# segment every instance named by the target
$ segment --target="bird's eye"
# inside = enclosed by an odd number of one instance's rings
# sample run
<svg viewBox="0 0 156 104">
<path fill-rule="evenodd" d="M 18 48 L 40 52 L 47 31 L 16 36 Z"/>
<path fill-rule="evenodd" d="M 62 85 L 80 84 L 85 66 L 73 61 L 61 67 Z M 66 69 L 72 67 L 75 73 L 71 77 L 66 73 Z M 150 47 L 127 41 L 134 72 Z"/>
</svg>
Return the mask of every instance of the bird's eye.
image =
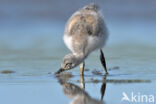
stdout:
<svg viewBox="0 0 156 104">
<path fill-rule="evenodd" d="M 89 10 L 89 8 L 87 7 L 84 9 Z"/>
<path fill-rule="evenodd" d="M 67 63 L 66 66 L 66 68 L 69 68 L 67 69 L 71 68 L 72 63 Z"/>
</svg>

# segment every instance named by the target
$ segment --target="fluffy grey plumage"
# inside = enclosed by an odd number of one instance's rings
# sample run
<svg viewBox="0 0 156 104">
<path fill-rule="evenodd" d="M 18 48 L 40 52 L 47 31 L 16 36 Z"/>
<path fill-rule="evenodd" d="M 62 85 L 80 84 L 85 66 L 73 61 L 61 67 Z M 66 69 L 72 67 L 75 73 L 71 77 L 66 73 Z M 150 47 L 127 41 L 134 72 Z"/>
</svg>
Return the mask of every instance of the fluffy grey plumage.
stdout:
<svg viewBox="0 0 156 104">
<path fill-rule="evenodd" d="M 66 45 L 72 52 L 72 54 L 69 54 L 64 57 L 63 60 L 61 68 L 65 70 L 74 68 L 75 67 L 85 60 L 86 57 L 93 51 L 97 49 L 99 49 L 103 47 L 105 43 L 108 36 L 106 27 L 104 23 L 103 17 L 99 11 L 99 7 L 95 4 L 92 3 L 86 6 L 85 6 L 77 11 L 71 16 L 66 25 L 64 35 L 64 41 Z"/>
</svg>

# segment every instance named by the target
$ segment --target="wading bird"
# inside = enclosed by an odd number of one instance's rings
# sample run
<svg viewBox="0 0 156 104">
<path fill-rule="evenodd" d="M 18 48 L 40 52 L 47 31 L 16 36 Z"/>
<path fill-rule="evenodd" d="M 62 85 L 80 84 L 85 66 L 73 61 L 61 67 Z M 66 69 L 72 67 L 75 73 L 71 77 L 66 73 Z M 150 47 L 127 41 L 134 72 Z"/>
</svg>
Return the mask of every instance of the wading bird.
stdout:
<svg viewBox="0 0 156 104">
<path fill-rule="evenodd" d="M 66 74 L 64 74 L 61 76 L 57 77 L 58 81 L 62 87 L 64 93 L 67 97 L 72 98 L 72 102 L 71 100 L 70 104 L 106 104 L 103 102 L 104 94 L 105 96 L 106 86 L 106 81 L 107 75 L 104 75 L 102 82 L 101 88 L 100 89 L 101 95 L 101 99 L 96 99 L 90 96 L 84 88 L 82 88 L 82 86 L 80 87 L 77 85 L 73 83 L 69 82 L 70 78 L 66 76 L 68 76 L 67 72 Z M 84 86 L 86 85 L 83 85 L 83 87 Z M 84 77 L 83 75 L 82 77 Z M 85 82 L 83 83 L 85 84 Z M 95 91 L 97 91 L 96 89 Z"/>
<path fill-rule="evenodd" d="M 100 50 L 100 59 L 103 66 L 106 74 L 108 73 L 107 71 L 105 59 L 102 49 L 106 42 L 108 36 L 107 29 L 104 22 L 102 14 L 100 13 L 98 5 L 92 3 L 86 6 L 85 6 L 74 13 L 69 19 L 65 27 L 64 37 L 63 38 L 66 45 L 72 52 L 72 53 L 66 55 L 63 59 L 61 67 L 56 73 L 57 74 L 66 70 L 68 70 L 80 65 L 80 74 L 83 75 L 84 69 L 85 64 L 84 61 L 91 52 L 98 49 Z"/>
</svg>

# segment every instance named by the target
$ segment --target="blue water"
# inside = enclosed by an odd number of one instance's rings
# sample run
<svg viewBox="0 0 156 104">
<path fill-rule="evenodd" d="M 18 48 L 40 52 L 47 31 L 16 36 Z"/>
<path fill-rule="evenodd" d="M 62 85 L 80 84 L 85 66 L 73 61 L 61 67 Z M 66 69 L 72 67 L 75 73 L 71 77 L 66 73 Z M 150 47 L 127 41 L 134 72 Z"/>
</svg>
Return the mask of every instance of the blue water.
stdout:
<svg viewBox="0 0 156 104">
<path fill-rule="evenodd" d="M 39 1 L 18 1 L 15 0 L 11 1 L 0 1 L 0 67 L 0 103 L 5 104 L 45 104 L 51 104 L 70 103 L 73 99 L 66 97 L 63 91 L 62 85 L 58 83 L 58 79 L 53 75 L 60 67 L 63 56 L 70 52 L 64 44 L 62 38 L 66 21 L 71 14 L 76 10 L 89 2 L 90 1 L 81 1 L 83 2 L 76 1 L 76 6 L 72 5 L 74 1 L 65 2 L 48 0 L 46 1 L 41 0 Z M 122 92 L 126 92 L 130 97 L 130 93 L 133 92 L 138 95 L 139 94 L 153 95 L 156 97 L 155 89 L 156 83 L 156 64 L 155 66 L 156 58 L 156 30 L 155 13 L 156 9 L 154 0 L 148 2 L 144 0 L 140 1 L 129 1 L 125 2 L 117 0 L 117 1 L 96 2 L 101 6 L 109 32 L 109 38 L 106 45 L 103 50 L 105 54 L 109 75 L 107 75 L 105 96 L 103 101 L 107 104 L 129 104 L 129 102 L 121 102 Z M 84 78 L 85 80 L 85 91 L 93 98 L 100 100 L 100 90 L 103 80 L 104 72 L 99 59 L 99 51 L 97 50 L 90 55 L 86 60 L 86 69 L 90 70 L 85 72 Z M 78 67 L 68 72 L 72 75 L 62 78 L 67 79 L 67 83 L 69 82 L 74 84 L 80 86 L 80 74 L 79 67 Z M 95 70 L 100 71 L 103 75 L 96 75 L 91 72 Z M 14 73 L 1 73 L 6 70 L 14 71 Z M 113 67 L 119 67 L 119 69 L 113 69 Z M 67 7 L 71 6 L 71 8 Z"/>
</svg>

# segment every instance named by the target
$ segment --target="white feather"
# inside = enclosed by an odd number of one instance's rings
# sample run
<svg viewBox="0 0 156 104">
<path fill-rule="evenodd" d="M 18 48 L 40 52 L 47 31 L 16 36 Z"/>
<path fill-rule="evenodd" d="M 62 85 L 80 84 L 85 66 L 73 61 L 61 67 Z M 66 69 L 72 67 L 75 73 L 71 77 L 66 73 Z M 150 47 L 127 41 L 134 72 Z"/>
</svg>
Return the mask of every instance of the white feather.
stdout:
<svg viewBox="0 0 156 104">
<path fill-rule="evenodd" d="M 105 43 L 105 36 L 103 35 L 99 36 L 89 36 L 88 39 L 88 44 L 87 48 L 89 53 L 95 50 L 103 47 Z"/>
<path fill-rule="evenodd" d="M 65 45 L 73 52 L 72 40 L 72 36 L 69 36 L 65 34 L 63 38 Z"/>
</svg>

